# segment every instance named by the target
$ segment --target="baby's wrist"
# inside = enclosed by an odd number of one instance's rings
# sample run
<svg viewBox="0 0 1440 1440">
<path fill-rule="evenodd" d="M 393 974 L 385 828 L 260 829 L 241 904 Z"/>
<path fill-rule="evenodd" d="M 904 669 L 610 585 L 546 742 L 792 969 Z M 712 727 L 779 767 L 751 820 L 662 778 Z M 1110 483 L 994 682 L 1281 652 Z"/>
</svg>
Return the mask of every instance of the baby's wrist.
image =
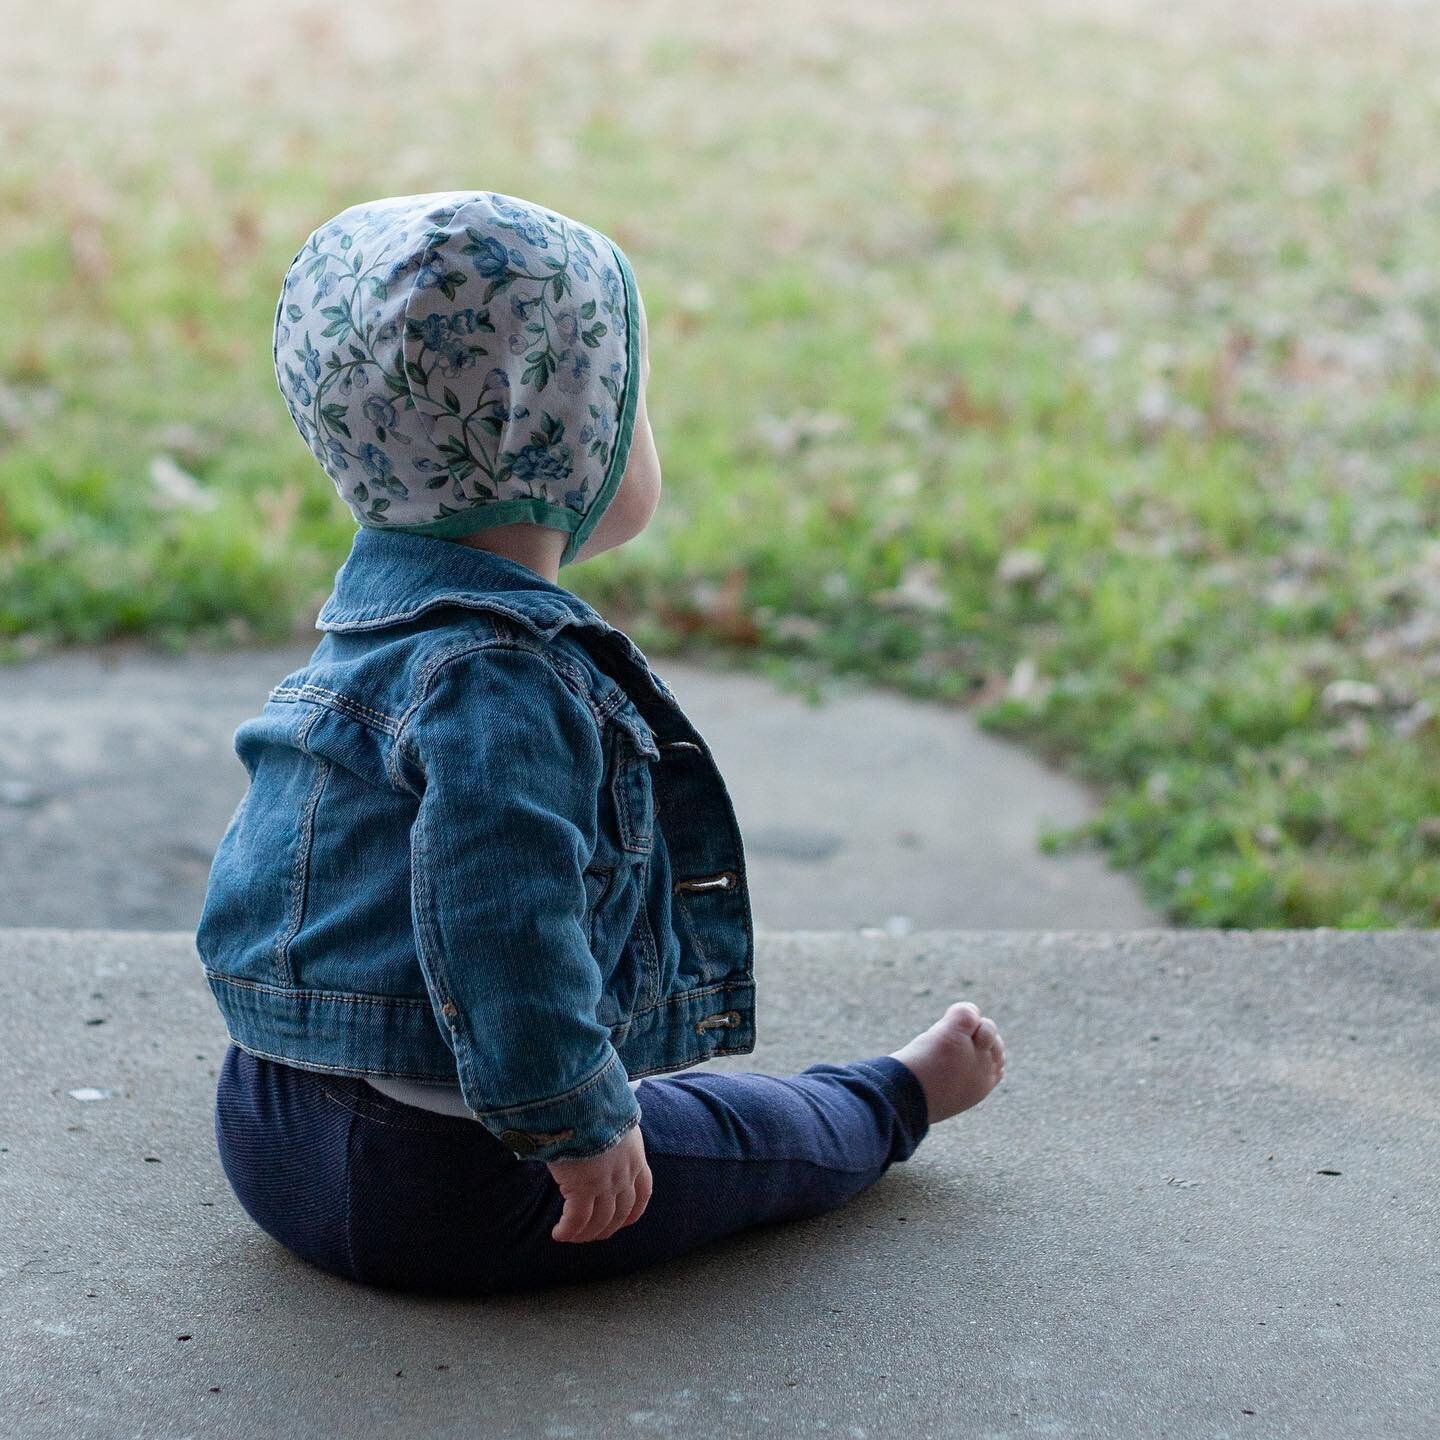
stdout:
<svg viewBox="0 0 1440 1440">
<path fill-rule="evenodd" d="M 478 1112 L 478 1116 L 505 1147 L 522 1158 L 549 1161 L 594 1158 L 617 1145 L 640 1118 L 640 1108 L 618 1056 L 611 1048 L 609 1057 L 590 1077 L 571 1090 L 551 1098 L 487 1113 Z"/>
<path fill-rule="evenodd" d="M 598 1148 L 588 1150 L 582 1153 L 558 1153 L 548 1163 L 582 1163 L 606 1158 L 619 1148 L 631 1131 L 637 1128 L 639 1121 L 638 1113 L 629 1120 L 607 1141 Z"/>
</svg>

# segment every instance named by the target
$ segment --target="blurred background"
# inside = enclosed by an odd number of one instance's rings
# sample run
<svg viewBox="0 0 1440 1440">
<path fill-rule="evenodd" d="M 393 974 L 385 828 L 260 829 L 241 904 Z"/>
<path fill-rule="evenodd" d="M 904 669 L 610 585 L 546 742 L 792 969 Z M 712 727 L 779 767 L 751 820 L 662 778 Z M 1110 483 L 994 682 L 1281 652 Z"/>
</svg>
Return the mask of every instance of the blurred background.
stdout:
<svg viewBox="0 0 1440 1440">
<path fill-rule="evenodd" d="M 1091 798 L 1025 842 L 1143 896 L 1106 914 L 1218 926 L 1435 926 L 1440 909 L 1440 20 L 1428 3 L 1033 0 L 1022 7 L 935 0 L 738 0 L 722 7 L 594 0 L 507 7 L 449 0 L 424 5 L 52 1 L 10 15 L 0 59 L 0 862 L 0 923 L 184 923 L 243 777 L 227 734 L 317 639 L 311 625 L 354 527 L 286 416 L 270 368 L 273 305 L 290 256 L 317 223 L 367 197 L 465 187 L 521 194 L 608 231 L 633 258 L 652 326 L 651 412 L 666 469 L 666 497 L 645 536 L 562 576 L 652 655 L 747 668 L 801 696 L 842 678 L 927 702 L 948 722 L 1018 741 Z M 215 700 L 216 668 L 163 668 L 178 651 L 276 656 L 234 689 L 208 741 L 183 724 L 150 751 L 107 752 L 102 677 L 120 664 L 132 699 L 167 713 Z M 133 908 L 76 909 L 85 838 L 64 778 L 89 765 L 122 858 L 127 824 L 164 833 Z M 213 764 L 219 745 L 229 789 L 195 824 L 184 764 Z M 816 861 L 814 828 L 774 826 L 770 846 L 794 866 Z M 91 887 L 116 901 L 115 863 Z"/>
</svg>

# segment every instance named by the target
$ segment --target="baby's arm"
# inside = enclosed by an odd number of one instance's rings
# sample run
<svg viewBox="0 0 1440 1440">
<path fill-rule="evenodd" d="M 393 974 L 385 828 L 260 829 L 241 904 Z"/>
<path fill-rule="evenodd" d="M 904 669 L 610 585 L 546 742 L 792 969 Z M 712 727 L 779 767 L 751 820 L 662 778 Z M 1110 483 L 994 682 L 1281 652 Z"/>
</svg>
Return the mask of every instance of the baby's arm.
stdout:
<svg viewBox="0 0 1440 1440">
<path fill-rule="evenodd" d="M 396 741 L 422 797 L 411 834 L 412 917 L 419 956 L 436 1013 L 454 1049 L 462 1094 L 479 1119 L 509 1148 L 548 1163 L 567 1200 L 555 1238 L 591 1239 L 638 1215 L 650 1188 L 638 1129 L 639 1107 L 606 1027 L 596 1019 L 603 981 L 587 942 L 584 870 L 594 852 L 604 761 L 598 728 L 587 706 L 540 655 L 515 647 L 496 645 L 441 663 Z"/>
</svg>

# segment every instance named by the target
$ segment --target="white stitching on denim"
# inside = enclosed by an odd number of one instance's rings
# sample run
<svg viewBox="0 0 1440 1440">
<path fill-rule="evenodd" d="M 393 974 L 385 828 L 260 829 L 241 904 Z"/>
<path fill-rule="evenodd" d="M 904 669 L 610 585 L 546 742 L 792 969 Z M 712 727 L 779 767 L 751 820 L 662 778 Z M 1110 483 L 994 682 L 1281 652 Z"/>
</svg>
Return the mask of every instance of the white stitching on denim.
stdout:
<svg viewBox="0 0 1440 1440">
<path fill-rule="evenodd" d="M 631 776 L 631 768 L 646 762 L 644 757 L 632 751 L 627 755 L 623 740 L 620 755 L 616 761 L 610 783 L 610 792 L 620 829 L 623 848 L 635 854 L 648 855 L 653 851 L 653 834 L 654 828 L 653 793 L 643 772 L 637 776 Z M 632 805 L 630 793 L 638 788 L 645 793 Z M 650 820 L 648 827 L 638 823 L 646 818 Z"/>
<path fill-rule="evenodd" d="M 485 1110 L 477 1112 L 481 1117 L 498 1117 L 533 1110 L 540 1110 L 562 1102 L 574 1099 L 601 1082 L 610 1070 L 620 1065 L 619 1056 L 612 1048 L 611 1055 L 593 1075 L 570 1090 L 551 1096 L 506 1107 Z"/>
<path fill-rule="evenodd" d="M 209 982 L 281 997 L 287 1000 L 298 999 L 334 1004 L 410 1007 L 432 1013 L 434 1008 L 431 1000 L 404 996 L 369 995 L 355 992 L 321 991 L 268 984 L 231 976 L 207 967 L 203 973 Z M 659 1004 L 635 1011 L 631 1018 L 656 1010 L 678 1005 L 740 988 L 754 989 L 748 982 L 717 981 L 709 985 L 689 989 L 663 999 Z M 435 1077 L 418 1072 L 376 1071 L 364 1072 L 403 1078 L 429 1079 Z M 340 1073 L 351 1073 L 350 1067 L 325 1067 Z M 297 1063 L 287 1057 L 269 1055 L 265 1057 Z"/>
<path fill-rule="evenodd" d="M 313 845 L 315 813 L 333 767 L 330 761 L 318 758 L 305 749 L 305 753 L 316 760 L 317 772 L 302 812 L 295 865 L 292 869 L 290 888 L 290 917 L 286 928 L 277 939 L 275 954 L 277 975 L 281 980 L 293 983 L 295 977 L 290 962 L 289 949 L 301 927 L 308 884 L 310 862 Z M 300 739 L 303 748 L 319 712 L 315 713 Z"/>
<path fill-rule="evenodd" d="M 660 746 L 652 728 L 627 694 L 618 684 L 606 702 L 606 710 L 614 710 L 613 724 L 623 732 L 635 753 L 654 763 L 660 759 Z"/>
<path fill-rule="evenodd" d="M 614 1148 L 619 1142 L 630 1130 L 638 1127 L 640 1122 L 640 1116 L 636 1115 L 631 1117 L 599 1150 L 588 1151 L 578 1156 L 569 1156 L 561 1158 L 589 1159 L 593 1158 Z"/>
<path fill-rule="evenodd" d="M 679 1005 L 686 1005 L 695 1000 L 732 991 L 745 984 L 744 982 L 719 981 L 711 985 L 687 990 L 675 996 L 663 998 L 653 1005 L 644 1007 L 633 1012 L 631 1019 L 632 1025 L 636 1018 L 655 1011 Z"/>
<path fill-rule="evenodd" d="M 395 739 L 398 746 L 404 747 L 418 767 L 418 758 L 409 746 L 406 731 L 415 713 L 429 697 L 430 690 L 441 668 L 467 655 L 491 649 L 501 649 L 534 655 L 550 667 L 599 723 L 600 717 L 583 675 L 577 672 L 573 666 L 558 660 L 543 646 L 513 642 L 507 639 L 491 637 L 477 642 L 468 638 L 442 650 L 428 660 L 417 682 L 415 697 L 399 718 Z M 576 684 L 567 683 L 566 675 L 575 680 Z"/>
<path fill-rule="evenodd" d="M 356 1078 L 373 1075 L 378 1078 L 412 1080 L 422 1083 L 437 1083 L 437 1077 L 431 1072 L 418 1072 L 335 1065 L 309 1059 L 303 1060 L 266 1051 L 246 1042 L 238 1041 L 231 1035 L 231 1041 L 239 1049 L 255 1057 L 271 1060 L 313 1073 Z"/>
<path fill-rule="evenodd" d="M 402 730 L 414 712 L 426 700 L 440 670 L 455 660 L 507 642 L 492 635 L 477 639 L 469 633 L 464 637 L 443 646 L 428 656 L 422 665 L 415 686 L 415 697 L 400 717 Z M 530 649 L 525 645 L 517 643 L 507 648 Z"/>
<path fill-rule="evenodd" d="M 464 640 L 457 641 L 431 655 L 423 665 L 415 685 L 414 696 L 400 715 L 395 740 L 396 749 L 410 758 L 413 764 L 422 769 L 419 757 L 411 747 L 407 731 L 413 716 L 428 698 L 431 688 L 440 669 L 454 660 L 484 650 L 497 642 L 492 638 L 476 640 L 468 635 Z"/>
<path fill-rule="evenodd" d="M 610 718 L 612 713 L 619 710 L 627 698 L 622 688 L 617 684 L 595 708 L 596 716 L 602 723 Z"/>
<path fill-rule="evenodd" d="M 670 1074 L 693 1067 L 710 1059 L 729 1054 L 752 1054 L 755 1048 L 753 1044 L 709 1047 L 687 1051 L 682 1059 L 674 1062 L 629 1072 L 629 1079 L 641 1079 Z"/>
<path fill-rule="evenodd" d="M 362 723 L 373 723 L 387 734 L 394 735 L 399 722 L 384 712 L 378 711 L 342 693 L 307 682 L 304 686 L 277 686 L 270 694 L 270 699 L 281 703 L 297 700 L 310 700 L 342 711 Z"/>
<path fill-rule="evenodd" d="M 429 871 L 426 847 L 423 807 L 417 814 L 411 830 L 411 869 L 412 901 L 417 959 L 429 989 L 433 989 L 440 996 L 450 997 L 454 992 L 446 973 L 439 936 L 433 932 L 432 906 L 426 903 L 430 898 L 426 881 Z M 456 1051 L 463 1039 L 457 1026 L 451 1026 L 451 1033 L 456 1036 Z M 457 1052 L 457 1064 L 462 1059 Z"/>
<path fill-rule="evenodd" d="M 487 615 L 502 615 L 545 644 L 560 630 L 567 625 L 596 630 L 595 620 L 585 615 L 576 618 L 568 608 L 563 609 L 565 617 L 559 625 L 551 624 L 543 625 L 523 612 L 489 599 L 476 601 L 473 590 L 450 590 L 429 596 L 419 605 L 407 611 L 359 612 L 354 620 L 320 624 L 318 616 L 316 628 L 334 630 L 340 633 L 352 633 L 390 627 L 409 622 L 434 609 L 452 606 L 463 608 Z"/>
<path fill-rule="evenodd" d="M 240 989 L 247 989 L 266 994 L 281 996 L 287 1000 L 298 999 L 337 1004 L 412 1007 L 430 1012 L 434 1009 L 429 1000 L 403 996 L 371 995 L 355 992 L 312 990 L 286 985 L 275 985 L 239 978 L 207 967 L 204 972 L 206 979 L 213 984 L 223 984 Z"/>
</svg>

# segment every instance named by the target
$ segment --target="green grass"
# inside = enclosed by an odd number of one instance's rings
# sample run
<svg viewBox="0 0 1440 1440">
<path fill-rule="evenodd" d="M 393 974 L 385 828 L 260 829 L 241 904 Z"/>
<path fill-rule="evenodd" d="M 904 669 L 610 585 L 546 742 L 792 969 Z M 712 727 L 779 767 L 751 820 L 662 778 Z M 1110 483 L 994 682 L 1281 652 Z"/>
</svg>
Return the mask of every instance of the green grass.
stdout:
<svg viewBox="0 0 1440 1440">
<path fill-rule="evenodd" d="M 270 319 L 283 268 L 313 225 L 360 198 L 465 185 L 529 195 L 611 231 L 631 254 L 651 313 L 653 417 L 666 466 L 666 497 L 644 537 L 562 576 L 659 655 L 682 642 L 740 647 L 801 685 L 842 670 L 964 705 L 1096 784 L 1104 806 L 1095 824 L 1049 844 L 1102 844 L 1177 922 L 1221 925 L 1435 925 L 1440 913 L 1440 661 L 1440 90 L 1440 28 L 1425 8 L 1336 3 L 955 5 L 952 0 L 699 7 L 569 4 L 496 27 L 459 0 L 428 8 L 425 39 L 407 13 L 362 2 L 334 22 L 278 5 L 190 9 L 151 0 L 80 27 L 64 3 L 26 16 L 0 72 L 0 651 L 141 633 L 164 642 L 275 639 L 305 629 L 348 545 L 350 518 L 292 429 L 270 374 Z M 148 470 L 169 456 L 215 499 L 207 511 L 157 509 Z M 1373 683 L 1363 709 L 1337 702 L 1336 681 Z"/>
</svg>

